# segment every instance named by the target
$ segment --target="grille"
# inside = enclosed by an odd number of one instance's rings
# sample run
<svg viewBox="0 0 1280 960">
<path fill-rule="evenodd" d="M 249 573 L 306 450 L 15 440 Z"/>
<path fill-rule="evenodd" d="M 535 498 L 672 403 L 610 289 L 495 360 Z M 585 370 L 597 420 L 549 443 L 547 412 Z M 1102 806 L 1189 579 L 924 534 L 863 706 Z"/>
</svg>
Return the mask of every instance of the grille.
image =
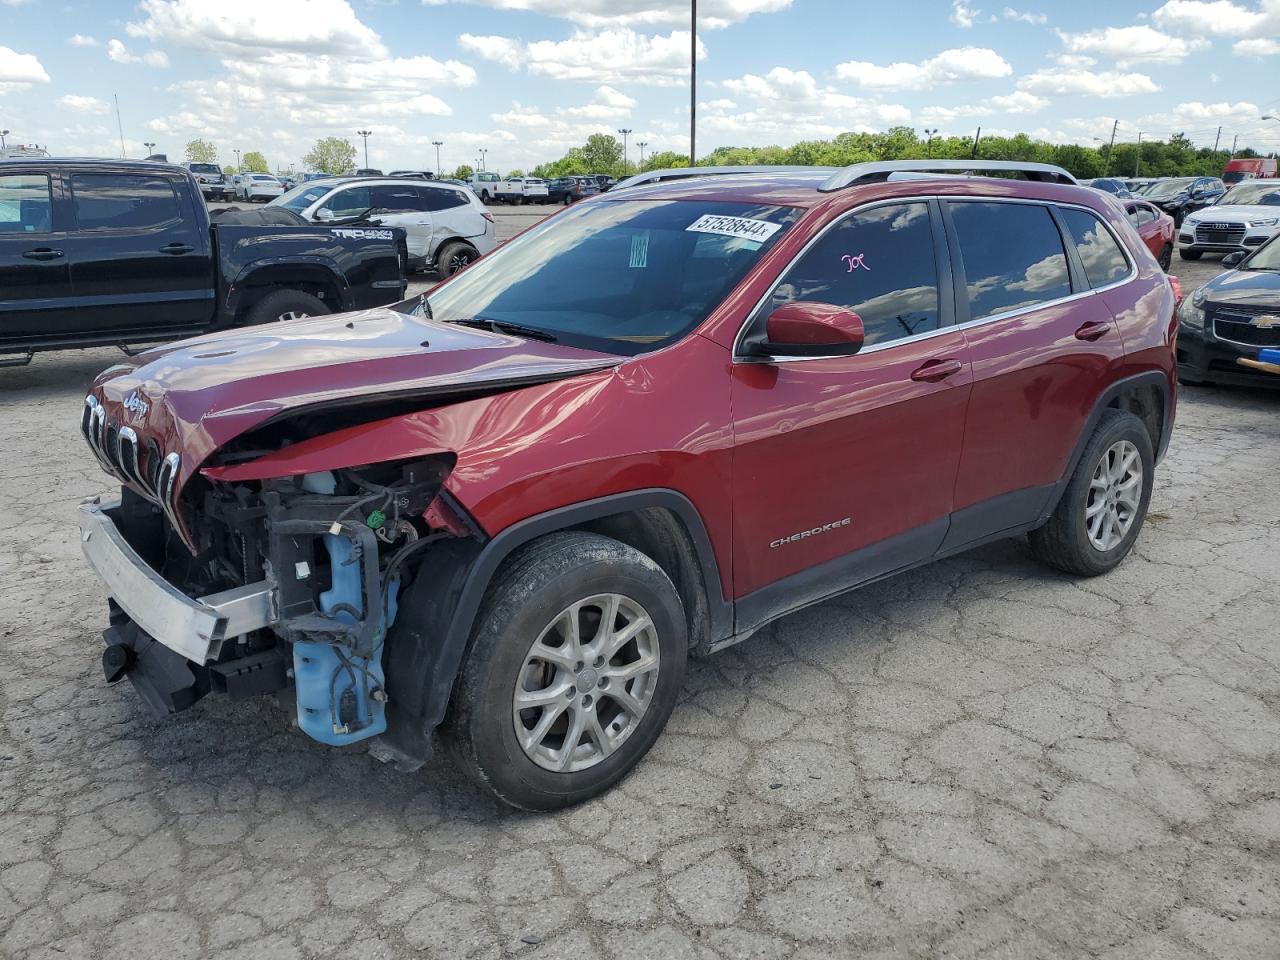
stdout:
<svg viewBox="0 0 1280 960">
<path fill-rule="evenodd" d="M 1245 224 L 1218 223 L 1212 222 L 1201 222 L 1196 225 L 1195 236 L 1196 243 L 1239 245 L 1243 239 L 1246 229 Z"/>
<path fill-rule="evenodd" d="M 111 420 L 104 406 L 92 395 L 85 398 L 80 428 L 96 459 L 105 470 L 120 481 L 130 484 L 140 493 L 163 508 L 171 523 L 180 530 L 175 497 L 181 457 L 176 452 L 163 456 L 157 443 L 149 438 L 144 445 L 131 427 L 120 425 Z"/>
<path fill-rule="evenodd" d="M 1270 313 L 1260 310 L 1256 313 L 1233 309 L 1218 311 L 1214 318 L 1214 334 L 1220 339 L 1247 346 L 1266 347 L 1280 347 L 1280 322 L 1272 324 L 1258 325 L 1259 317 L 1276 317 L 1277 313 Z"/>
</svg>

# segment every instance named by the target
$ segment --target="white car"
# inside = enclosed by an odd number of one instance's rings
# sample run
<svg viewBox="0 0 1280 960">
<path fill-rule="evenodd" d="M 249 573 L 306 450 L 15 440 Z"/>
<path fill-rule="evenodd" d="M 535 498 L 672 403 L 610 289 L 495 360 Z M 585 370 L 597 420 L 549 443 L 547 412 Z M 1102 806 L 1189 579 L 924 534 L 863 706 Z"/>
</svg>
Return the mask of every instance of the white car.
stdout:
<svg viewBox="0 0 1280 960">
<path fill-rule="evenodd" d="M 525 203 L 532 203 L 545 204 L 549 202 L 549 197 L 547 181 L 539 178 L 525 177 L 523 181 L 523 194 Z"/>
<path fill-rule="evenodd" d="M 252 173 L 241 175 L 236 191 L 237 198 L 249 202 L 256 200 L 267 201 L 281 196 L 285 191 L 285 186 L 279 178 L 268 174 Z"/>
<path fill-rule="evenodd" d="M 1189 214 L 1182 222 L 1178 234 L 1180 256 L 1187 260 L 1198 260 L 1206 252 L 1228 253 L 1239 250 L 1252 251 L 1280 232 L 1280 179 L 1251 179 L 1235 185 L 1214 204 Z"/>
<path fill-rule="evenodd" d="M 369 221 L 405 229 L 411 270 L 435 269 L 446 278 L 497 247 L 495 219 L 468 187 L 446 183 L 393 178 L 319 179 L 300 185 L 269 204 L 282 206 L 313 222 Z"/>
</svg>

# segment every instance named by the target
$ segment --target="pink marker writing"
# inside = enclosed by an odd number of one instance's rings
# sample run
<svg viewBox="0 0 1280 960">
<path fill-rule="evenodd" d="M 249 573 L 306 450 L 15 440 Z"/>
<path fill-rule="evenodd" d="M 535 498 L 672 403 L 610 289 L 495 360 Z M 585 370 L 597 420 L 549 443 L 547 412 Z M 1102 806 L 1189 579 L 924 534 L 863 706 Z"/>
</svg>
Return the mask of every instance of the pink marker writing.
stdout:
<svg viewBox="0 0 1280 960">
<path fill-rule="evenodd" d="M 847 254 L 841 257 L 842 261 L 846 262 L 850 273 L 859 268 L 869 271 L 872 269 L 864 262 L 865 254 L 861 253 L 855 257 Z"/>
</svg>

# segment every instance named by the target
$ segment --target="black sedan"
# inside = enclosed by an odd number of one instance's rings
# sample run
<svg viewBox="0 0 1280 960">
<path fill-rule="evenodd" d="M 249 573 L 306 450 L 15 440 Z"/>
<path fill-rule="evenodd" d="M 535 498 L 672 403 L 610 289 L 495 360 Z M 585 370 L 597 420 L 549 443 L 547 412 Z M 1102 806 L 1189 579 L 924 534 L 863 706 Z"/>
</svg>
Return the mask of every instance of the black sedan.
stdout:
<svg viewBox="0 0 1280 960">
<path fill-rule="evenodd" d="M 1220 275 L 1198 289 L 1180 305 L 1177 356 L 1180 381 L 1192 384 L 1207 382 L 1280 387 L 1280 376 L 1240 360 L 1257 361 L 1262 350 L 1280 348 L 1280 241 L 1279 236 L 1247 256 L 1240 251 L 1223 258 L 1224 266 L 1236 268 Z"/>
<path fill-rule="evenodd" d="M 1176 225 L 1180 226 L 1185 216 L 1214 203 L 1226 192 L 1226 187 L 1220 179 L 1212 177 L 1185 177 L 1157 180 L 1141 196 L 1158 206 L 1173 217 Z"/>
</svg>

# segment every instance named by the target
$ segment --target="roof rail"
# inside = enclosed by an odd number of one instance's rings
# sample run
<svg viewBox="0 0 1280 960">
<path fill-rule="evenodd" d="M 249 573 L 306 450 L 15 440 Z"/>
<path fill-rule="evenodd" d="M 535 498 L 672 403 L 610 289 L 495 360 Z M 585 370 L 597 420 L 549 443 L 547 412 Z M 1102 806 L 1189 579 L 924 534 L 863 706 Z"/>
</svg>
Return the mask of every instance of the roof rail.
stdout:
<svg viewBox="0 0 1280 960">
<path fill-rule="evenodd" d="M 886 181 L 895 173 L 962 173 L 976 171 L 1001 171 L 1022 173 L 1027 179 L 1052 183 L 1077 184 L 1076 178 L 1063 168 L 1052 164 L 1019 161 L 944 159 L 940 160 L 902 160 L 867 162 L 847 166 L 831 177 L 818 189 L 823 192 L 832 192 L 860 183 Z"/>
<path fill-rule="evenodd" d="M 776 165 L 740 165 L 738 166 L 707 166 L 655 169 L 626 178 L 614 186 L 610 192 L 661 181 L 707 176 L 761 173 L 829 173 L 839 169 L 830 166 Z"/>
</svg>

